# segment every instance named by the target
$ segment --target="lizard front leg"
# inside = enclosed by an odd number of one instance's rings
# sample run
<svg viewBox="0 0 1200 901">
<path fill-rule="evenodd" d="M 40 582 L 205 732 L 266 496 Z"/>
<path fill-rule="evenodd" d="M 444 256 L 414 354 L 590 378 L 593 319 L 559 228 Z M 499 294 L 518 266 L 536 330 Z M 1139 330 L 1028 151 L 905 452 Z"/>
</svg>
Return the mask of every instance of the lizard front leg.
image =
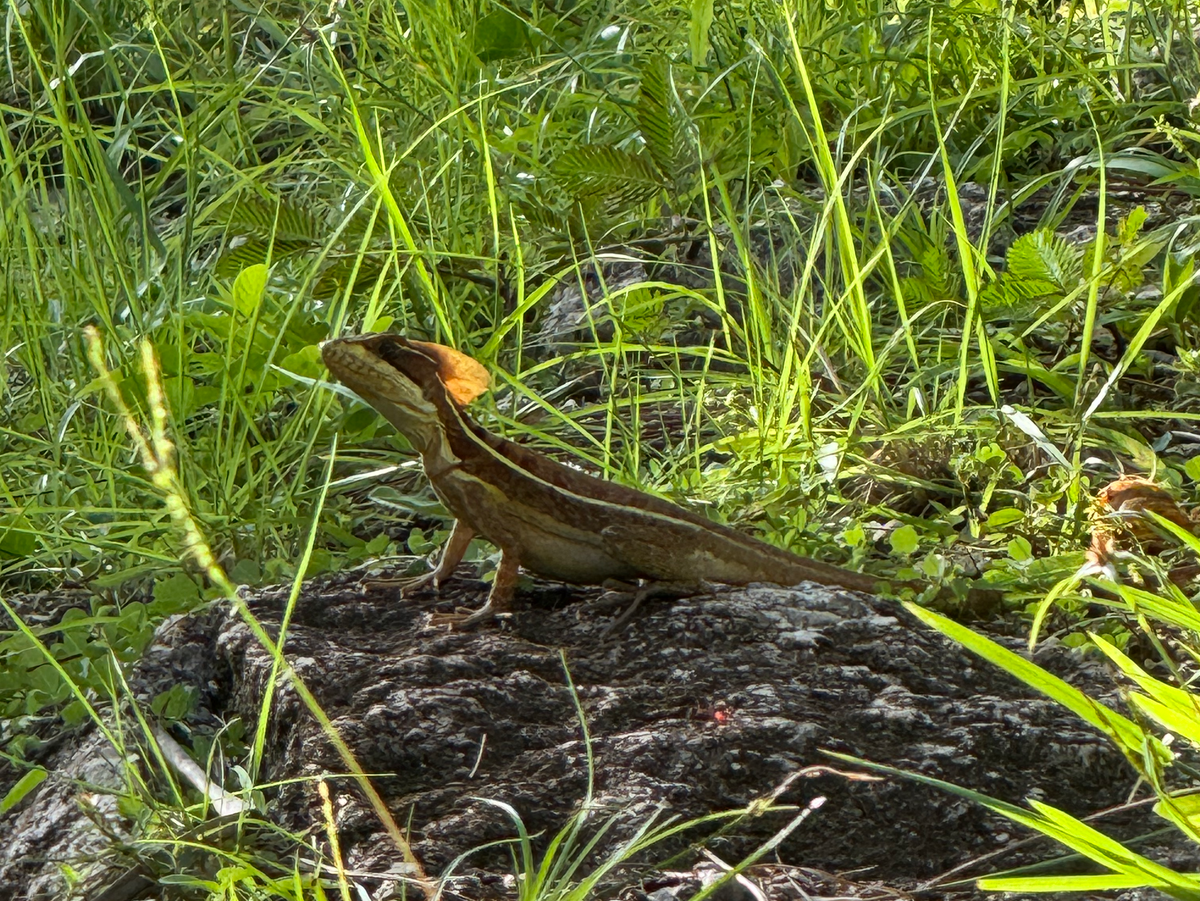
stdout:
<svg viewBox="0 0 1200 901">
<path fill-rule="evenodd" d="M 364 587 L 369 589 L 379 587 L 400 585 L 401 594 L 432 584 L 435 591 L 449 578 L 462 560 L 471 541 L 476 535 L 475 530 L 460 519 L 455 521 L 451 534 L 443 549 L 438 565 L 431 571 L 419 576 L 408 578 L 391 578 L 375 579 L 363 582 Z"/>
</svg>

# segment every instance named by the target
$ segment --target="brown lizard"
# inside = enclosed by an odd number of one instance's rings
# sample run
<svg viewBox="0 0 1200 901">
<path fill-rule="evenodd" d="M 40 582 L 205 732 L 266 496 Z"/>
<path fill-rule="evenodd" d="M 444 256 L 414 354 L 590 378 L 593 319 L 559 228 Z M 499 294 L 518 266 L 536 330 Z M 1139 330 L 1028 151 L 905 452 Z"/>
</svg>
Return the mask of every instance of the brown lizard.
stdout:
<svg viewBox="0 0 1200 901">
<path fill-rule="evenodd" d="M 475 360 L 451 348 L 386 333 L 329 340 L 321 346 L 323 360 L 332 374 L 390 421 L 418 451 L 435 492 L 456 521 L 437 568 L 412 584 L 442 582 L 456 569 L 473 537 L 480 535 L 500 548 L 503 555 L 485 606 L 459 623 L 466 626 L 509 611 L 520 566 L 547 578 L 578 584 L 644 579 L 667 583 L 796 584 L 807 580 L 864 592 L 876 592 L 879 582 L 873 577 L 793 554 L 642 491 L 595 478 L 484 429 L 464 413 L 464 406 L 488 389 L 489 372 Z M 928 587 L 919 583 L 902 583 L 918 590 Z"/>
</svg>

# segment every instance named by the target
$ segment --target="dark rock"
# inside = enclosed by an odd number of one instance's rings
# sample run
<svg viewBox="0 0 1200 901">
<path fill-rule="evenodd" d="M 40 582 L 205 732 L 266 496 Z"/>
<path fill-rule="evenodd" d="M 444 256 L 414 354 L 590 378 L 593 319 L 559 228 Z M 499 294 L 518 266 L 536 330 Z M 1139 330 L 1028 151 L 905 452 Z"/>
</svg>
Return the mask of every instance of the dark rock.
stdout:
<svg viewBox="0 0 1200 901">
<path fill-rule="evenodd" d="M 1061 708 L 925 629 L 892 602 L 813 586 L 739 588 L 667 603 L 649 604 L 614 638 L 603 639 L 613 615 L 577 604 L 549 609 L 562 590 L 539 583 L 519 593 L 520 611 L 496 627 L 459 634 L 427 628 L 425 608 L 385 594 L 366 594 L 342 578 L 309 587 L 296 606 L 286 639 L 287 657 L 326 712 L 401 824 L 411 823 L 413 848 L 429 874 L 438 875 L 463 852 L 515 835 L 514 823 L 486 799 L 512 805 L 542 849 L 588 793 L 587 751 L 559 654 L 564 656 L 590 731 L 595 764 L 593 829 L 616 817 L 593 857 L 599 859 L 653 816 L 685 819 L 740 808 L 782 789 L 778 802 L 803 807 L 819 795 L 827 799 L 774 852 L 778 861 L 824 875 L 868 868 L 870 882 L 909 890 L 973 858 L 1006 848 L 1023 830 L 958 797 L 904 780 L 847 778 L 853 768 L 822 753 L 830 749 L 936 777 L 1015 803 L 1034 797 L 1079 816 L 1124 802 L 1137 779 L 1108 741 Z M 272 660 L 237 613 L 178 621 L 161 635 L 134 687 L 146 697 L 193 671 L 203 702 L 195 718 L 256 719 Z M 288 829 L 305 829 L 322 820 L 312 777 L 348 771 L 289 683 L 282 679 L 275 691 L 261 781 L 282 783 L 271 799 L 270 816 Z M 401 857 L 352 780 L 329 781 L 345 864 L 357 872 L 395 872 Z M 795 812 L 752 817 L 685 833 L 638 859 L 643 871 L 682 853 L 674 868 L 697 863 L 689 842 L 702 839 L 722 860 L 735 862 L 782 829 Z M 493 847 L 473 855 L 450 890 L 462 898 L 503 897 L 511 888 L 508 847 Z M 1110 704 L 1116 696 L 1106 673 L 1065 651 L 1049 647 L 1038 660 Z M 248 597 L 248 608 L 276 636 L 288 591 L 280 589 Z M 0 896 L 22 898 L 14 860 L 0 847 Z M 478 583 L 455 580 L 446 588 L 468 607 L 483 602 Z M 1051 845 L 1038 842 L 1014 859 L 1023 863 L 1052 855 Z M 23 814 L 5 827 L 10 835 L 29 827 Z M 625 869 L 610 891 L 638 881 Z M 630 897 L 660 897 L 666 882 Z M 1015 650 L 1022 644 L 1016 637 L 998 639 Z"/>
</svg>

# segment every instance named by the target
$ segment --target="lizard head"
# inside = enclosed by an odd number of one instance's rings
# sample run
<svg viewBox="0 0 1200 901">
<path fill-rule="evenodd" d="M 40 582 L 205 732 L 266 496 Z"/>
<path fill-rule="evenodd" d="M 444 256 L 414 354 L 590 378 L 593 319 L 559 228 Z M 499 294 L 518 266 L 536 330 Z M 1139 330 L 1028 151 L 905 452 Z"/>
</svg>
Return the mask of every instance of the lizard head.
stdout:
<svg viewBox="0 0 1200 901">
<path fill-rule="evenodd" d="M 421 445 L 420 436 L 437 427 L 442 417 L 441 406 L 448 402 L 460 408 L 484 392 L 489 384 L 489 373 L 480 363 L 462 353 L 442 345 L 412 340 L 393 334 L 374 334 L 326 341 L 321 346 L 322 357 L 331 374 L 378 411 L 411 440 Z"/>
</svg>

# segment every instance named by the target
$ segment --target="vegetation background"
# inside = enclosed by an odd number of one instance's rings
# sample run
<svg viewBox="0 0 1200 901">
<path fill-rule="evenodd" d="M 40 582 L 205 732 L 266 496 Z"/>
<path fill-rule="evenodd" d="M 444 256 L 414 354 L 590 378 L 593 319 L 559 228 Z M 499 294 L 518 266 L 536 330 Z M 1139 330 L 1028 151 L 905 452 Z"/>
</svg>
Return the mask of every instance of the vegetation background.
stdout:
<svg viewBox="0 0 1200 901">
<path fill-rule="evenodd" d="M 398 438 L 368 409 L 324 383 L 317 344 L 329 336 L 390 328 L 452 345 L 482 360 L 495 374 L 495 392 L 475 410 L 487 426 L 624 481 L 686 501 L 801 553 L 901 577 L 980 576 L 1006 590 L 1005 614 L 1046 616 L 1066 643 L 1087 644 L 1089 506 L 1098 486 L 1132 472 L 1193 495 L 1200 472 L 1200 334 L 1195 276 L 1200 87 L 1197 9 L 1185 0 L 1130 2 L 728 2 L 459 2 L 266 3 L 25 0 L 6 11 L 0 133 L 0 584 L 6 592 L 73 589 L 77 600 L 59 622 L 14 625 L 0 644 L 0 741 L 10 766 L 33 773 L 27 754 L 119 693 L 121 675 L 163 618 L 224 596 L 216 566 L 234 583 L 267 584 L 436 548 L 449 524 Z M 107 386 L 141 423 L 166 415 L 149 471 Z M 1111 616 L 1088 624 L 1119 655 L 1139 621 Z M 84 345 L 89 324 L 102 342 L 108 381 Z"/>
</svg>

